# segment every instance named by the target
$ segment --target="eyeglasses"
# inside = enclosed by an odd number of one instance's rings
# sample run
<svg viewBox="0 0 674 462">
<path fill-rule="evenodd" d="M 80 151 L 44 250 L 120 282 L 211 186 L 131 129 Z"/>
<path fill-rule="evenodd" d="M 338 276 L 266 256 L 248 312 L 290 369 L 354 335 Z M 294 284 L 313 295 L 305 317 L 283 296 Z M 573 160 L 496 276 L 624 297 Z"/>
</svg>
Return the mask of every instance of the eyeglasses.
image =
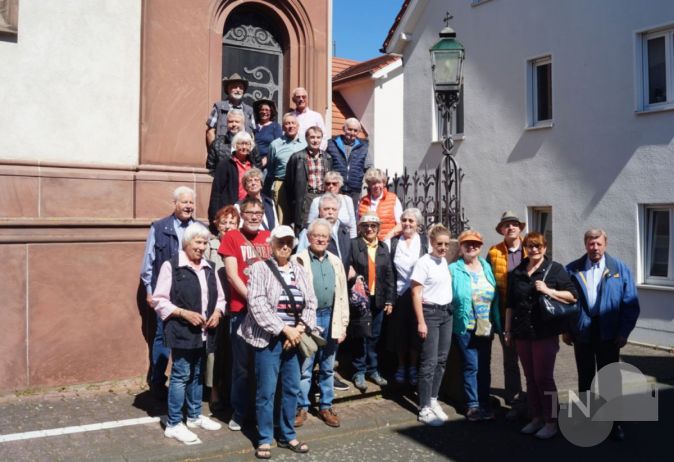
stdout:
<svg viewBox="0 0 674 462">
<path fill-rule="evenodd" d="M 466 241 L 468 242 L 463 242 L 461 245 L 468 248 L 472 247 L 473 248 L 480 248 L 482 245 L 483 244 L 475 241 Z"/>
<path fill-rule="evenodd" d="M 264 216 L 262 215 L 265 213 L 261 211 L 257 212 L 247 211 L 245 211 L 241 213 L 247 216 L 260 217 Z"/>
<path fill-rule="evenodd" d="M 339 186 L 339 182 L 335 181 L 326 181 L 324 182 L 325 186 Z"/>
<path fill-rule="evenodd" d="M 541 244 L 527 244 L 525 247 L 528 249 L 542 249 L 544 246 Z"/>
<path fill-rule="evenodd" d="M 360 227 L 367 228 L 377 228 L 378 226 L 378 224 L 372 223 L 365 223 L 360 225 L 362 226 Z"/>
</svg>

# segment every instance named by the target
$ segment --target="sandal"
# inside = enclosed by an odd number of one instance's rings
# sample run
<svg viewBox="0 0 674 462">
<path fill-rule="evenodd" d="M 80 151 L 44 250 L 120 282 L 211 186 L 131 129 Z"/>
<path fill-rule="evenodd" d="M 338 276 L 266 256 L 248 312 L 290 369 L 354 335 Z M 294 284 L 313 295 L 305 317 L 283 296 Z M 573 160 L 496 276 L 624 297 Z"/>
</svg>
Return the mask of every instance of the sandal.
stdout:
<svg viewBox="0 0 674 462">
<path fill-rule="evenodd" d="M 270 459 L 271 457 L 271 448 L 270 446 L 268 447 L 258 447 L 255 452 L 255 457 L 258 459 Z"/>
<path fill-rule="evenodd" d="M 278 441 L 277 443 L 278 447 L 290 449 L 292 452 L 304 454 L 309 452 L 309 448 L 307 444 L 299 441 L 294 445 L 289 442 Z"/>
</svg>

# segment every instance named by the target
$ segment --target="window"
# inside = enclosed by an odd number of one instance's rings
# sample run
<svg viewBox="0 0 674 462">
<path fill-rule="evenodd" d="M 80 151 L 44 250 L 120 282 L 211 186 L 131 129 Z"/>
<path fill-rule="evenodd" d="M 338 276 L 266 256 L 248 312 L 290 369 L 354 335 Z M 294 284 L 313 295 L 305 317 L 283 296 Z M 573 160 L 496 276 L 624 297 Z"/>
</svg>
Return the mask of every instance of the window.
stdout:
<svg viewBox="0 0 674 462">
<path fill-rule="evenodd" d="M 528 74 L 527 78 L 528 88 L 528 104 L 527 115 L 529 127 L 548 127 L 552 125 L 553 113 L 552 88 L 552 65 L 550 56 L 547 56 L 528 61 Z"/>
<path fill-rule="evenodd" d="M 672 270 L 673 257 L 672 246 L 672 236 L 674 213 L 674 205 L 666 206 L 646 206 L 644 212 L 644 247 L 643 249 L 644 261 L 643 267 L 644 271 L 644 279 L 645 283 L 674 285 L 674 273 Z"/>
<path fill-rule="evenodd" d="M 646 32 L 639 35 L 637 69 L 641 69 L 640 76 L 641 83 L 638 96 L 639 105 L 638 110 L 645 111 L 671 107 L 674 107 L 674 71 L 673 67 L 674 47 L 674 28 Z"/>
<path fill-rule="evenodd" d="M 454 136 L 463 134 L 464 130 L 464 95 L 463 86 L 462 84 L 459 96 L 459 100 L 457 104 L 451 112 L 449 131 Z M 435 114 L 433 133 L 433 141 L 439 141 L 443 139 L 443 128 L 442 114 L 435 100 L 435 95 L 433 95 L 434 100 L 433 102 L 433 106 Z"/>
<path fill-rule="evenodd" d="M 546 255 L 550 258 L 552 258 L 553 239 L 552 230 L 552 211 L 551 207 L 532 207 L 530 210 L 530 225 L 529 230 L 543 234 L 547 242 L 547 248 Z"/>
</svg>

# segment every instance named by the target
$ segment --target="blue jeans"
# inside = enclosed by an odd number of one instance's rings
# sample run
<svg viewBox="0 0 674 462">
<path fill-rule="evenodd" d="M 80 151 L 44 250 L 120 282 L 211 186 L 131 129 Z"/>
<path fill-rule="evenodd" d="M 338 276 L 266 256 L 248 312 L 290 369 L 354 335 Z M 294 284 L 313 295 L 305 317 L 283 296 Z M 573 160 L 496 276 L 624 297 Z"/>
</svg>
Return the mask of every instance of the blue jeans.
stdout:
<svg viewBox="0 0 674 462">
<path fill-rule="evenodd" d="M 284 335 L 272 339 L 267 348 L 255 348 L 255 371 L 257 380 L 256 401 L 256 413 L 259 436 L 258 445 L 271 444 L 274 436 L 274 401 L 279 375 L 281 376 L 281 406 L 279 423 L 279 441 L 288 442 L 296 438 L 294 423 L 300 386 L 300 360 L 298 348 L 283 350 Z"/>
<path fill-rule="evenodd" d="M 249 384 L 248 375 L 248 368 L 251 349 L 244 339 L 237 334 L 237 331 L 246 314 L 245 312 L 231 314 L 229 325 L 229 333 L 230 337 L 232 358 L 231 381 L 230 404 L 234 412 L 233 417 L 238 423 L 242 423 L 248 407 L 248 388 Z"/>
<path fill-rule="evenodd" d="M 491 349 L 492 336 L 475 336 L 473 332 L 469 331 L 463 334 L 454 334 L 463 357 L 463 368 L 464 390 L 466 396 L 468 408 L 484 407 L 488 406 L 491 376 L 490 371 Z"/>
<path fill-rule="evenodd" d="M 423 305 L 424 320 L 427 326 L 427 335 L 421 344 L 421 350 L 418 377 L 418 386 L 419 404 L 421 408 L 429 406 L 431 398 L 437 398 L 444 374 L 451 345 L 452 325 L 452 316 L 449 305 L 441 306 Z"/>
<path fill-rule="evenodd" d="M 150 385 L 164 385 L 166 382 L 166 370 L 168 365 L 168 361 L 171 350 L 164 345 L 164 324 L 159 315 L 156 313 L 156 329 L 152 347 L 152 352 L 151 357 L 152 363 Z"/>
<path fill-rule="evenodd" d="M 356 339 L 354 343 L 354 356 L 352 361 L 355 371 L 353 378 L 354 380 L 359 376 L 378 374 L 378 357 L 376 351 L 377 344 L 380 337 L 384 314 L 383 309 L 373 308 L 372 315 L 371 337 L 366 337 L 362 339 Z M 371 306 L 374 306 L 374 297 L 370 297 L 371 302 Z"/>
<path fill-rule="evenodd" d="M 176 348 L 171 350 L 173 360 L 168 391 L 168 415 L 167 426 L 173 426 L 183 421 L 183 405 L 186 403 L 188 418 L 198 418 L 201 413 L 202 393 L 203 389 L 201 379 L 201 375 L 204 352 L 204 348 L 188 349 L 178 349 Z"/>
<path fill-rule="evenodd" d="M 314 356 L 305 359 L 302 364 L 302 370 L 300 388 L 300 393 L 298 397 L 298 408 L 308 409 L 310 405 L 309 397 L 314 361 L 317 360 L 319 364 L 319 371 L 318 382 L 320 390 L 320 396 L 319 409 L 324 410 L 332 407 L 334 396 L 334 366 L 335 358 L 338 346 L 337 341 L 331 338 L 331 328 L 333 309 L 331 307 L 317 310 L 317 326 L 323 329 L 322 337 L 326 339 L 327 343 L 324 347 L 320 348 Z"/>
</svg>

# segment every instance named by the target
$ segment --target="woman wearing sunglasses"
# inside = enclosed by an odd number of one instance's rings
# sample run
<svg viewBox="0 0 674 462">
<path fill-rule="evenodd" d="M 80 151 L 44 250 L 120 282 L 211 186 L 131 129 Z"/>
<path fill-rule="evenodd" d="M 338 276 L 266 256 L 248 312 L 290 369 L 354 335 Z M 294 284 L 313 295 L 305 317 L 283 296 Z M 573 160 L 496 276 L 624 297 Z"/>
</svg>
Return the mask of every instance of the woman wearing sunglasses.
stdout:
<svg viewBox="0 0 674 462">
<path fill-rule="evenodd" d="M 557 434 L 556 407 L 556 387 L 553 374 L 556 356 L 559 349 L 559 334 L 566 330 L 566 324 L 558 321 L 547 321 L 542 319 L 538 300 L 542 294 L 565 303 L 574 303 L 578 295 L 573 283 L 562 265 L 546 257 L 547 241 L 541 233 L 531 232 L 522 240 L 528 255 L 509 276 L 504 338 L 508 345 L 514 343 L 526 377 L 528 403 L 533 420 L 520 430 L 525 434 L 533 434 L 540 439 L 550 439 Z"/>
</svg>

